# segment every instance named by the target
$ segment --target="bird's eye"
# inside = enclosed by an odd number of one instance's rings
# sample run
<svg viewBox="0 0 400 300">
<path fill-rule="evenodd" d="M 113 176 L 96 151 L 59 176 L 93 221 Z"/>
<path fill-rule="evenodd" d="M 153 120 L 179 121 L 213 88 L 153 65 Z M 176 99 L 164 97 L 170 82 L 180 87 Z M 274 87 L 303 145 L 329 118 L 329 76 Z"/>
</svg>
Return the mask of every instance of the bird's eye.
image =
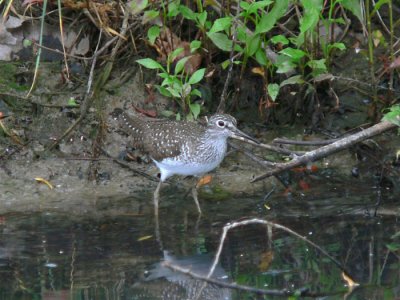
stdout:
<svg viewBox="0 0 400 300">
<path fill-rule="evenodd" d="M 217 122 L 217 125 L 222 128 L 225 127 L 225 122 L 221 120 Z"/>
</svg>

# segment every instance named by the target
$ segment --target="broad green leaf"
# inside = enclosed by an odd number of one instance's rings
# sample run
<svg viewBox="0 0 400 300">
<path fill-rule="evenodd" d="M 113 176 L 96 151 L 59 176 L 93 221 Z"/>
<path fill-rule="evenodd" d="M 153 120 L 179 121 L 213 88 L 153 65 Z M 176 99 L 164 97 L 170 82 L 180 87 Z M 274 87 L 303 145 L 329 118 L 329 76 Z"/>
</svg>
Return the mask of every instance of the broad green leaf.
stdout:
<svg viewBox="0 0 400 300">
<path fill-rule="evenodd" d="M 364 15 L 363 11 L 362 0 L 344 0 L 346 1 L 341 1 L 341 3 L 339 4 L 343 5 L 344 8 L 352 12 L 358 19 L 363 25 L 364 23 Z"/>
<path fill-rule="evenodd" d="M 179 7 L 179 11 L 180 11 L 183 17 L 189 20 L 195 20 L 197 15 L 197 14 L 188 7 L 184 5 L 180 5 Z"/>
<path fill-rule="evenodd" d="M 285 36 L 281 35 L 276 35 L 271 38 L 271 42 L 275 44 L 282 43 L 280 44 L 285 45 L 289 44 L 289 41 Z"/>
<path fill-rule="evenodd" d="M 172 95 L 165 87 L 161 86 L 159 86 L 157 85 L 156 87 L 160 93 L 162 95 L 166 97 L 171 98 L 172 96 Z"/>
<path fill-rule="evenodd" d="M 260 47 L 255 54 L 255 58 L 258 63 L 262 66 L 266 66 L 268 64 L 268 60 L 266 56 L 265 50 L 264 49 Z"/>
<path fill-rule="evenodd" d="M 214 44 L 220 49 L 224 51 L 230 51 L 232 47 L 232 42 L 225 33 L 207 33 L 207 35 Z"/>
<path fill-rule="evenodd" d="M 273 28 L 276 23 L 286 12 L 288 8 L 289 4 L 289 0 L 278 0 L 280 1 L 275 1 L 274 5 L 270 12 L 266 14 L 264 13 L 261 17 L 261 18 L 260 22 L 256 24 L 256 29 L 255 33 L 264 33 L 269 31 Z"/>
<path fill-rule="evenodd" d="M 173 62 L 177 57 L 178 56 L 184 51 L 184 48 L 182 47 L 180 47 L 176 49 L 168 55 L 168 60 L 171 62 Z"/>
<path fill-rule="evenodd" d="M 153 20 L 159 16 L 159 11 L 155 10 L 146 10 L 143 15 L 142 22 L 142 24 L 145 24 L 152 20 Z"/>
<path fill-rule="evenodd" d="M 275 83 L 270 83 L 272 84 L 268 84 L 267 89 L 268 93 L 270 96 L 272 101 L 275 102 L 276 99 L 279 93 L 280 86 L 279 85 Z"/>
<path fill-rule="evenodd" d="M 200 13 L 197 15 L 197 19 L 198 21 L 201 26 L 201 27 L 205 27 L 205 25 L 207 18 L 207 11 L 202 11 L 204 12 Z"/>
<path fill-rule="evenodd" d="M 192 54 L 194 52 L 201 47 L 201 41 L 197 40 L 193 40 L 190 44 L 190 49 Z"/>
<path fill-rule="evenodd" d="M 197 89 L 193 89 L 190 94 L 191 95 L 195 96 L 202 97 L 202 93 Z"/>
<path fill-rule="evenodd" d="M 188 83 L 192 85 L 197 83 L 201 81 L 203 79 L 205 72 L 206 69 L 204 68 L 202 68 L 193 73 L 190 78 L 188 82 Z"/>
<path fill-rule="evenodd" d="M 246 47 L 246 51 L 248 56 L 253 56 L 253 55 L 260 47 L 260 35 L 258 34 L 254 34 L 254 35 L 248 38 L 247 40 Z"/>
<path fill-rule="evenodd" d="M 295 70 L 296 66 L 291 60 L 283 60 L 278 58 L 278 62 L 274 65 L 277 67 L 277 71 L 275 71 L 279 74 L 282 74 L 290 72 L 294 70 Z"/>
<path fill-rule="evenodd" d="M 201 109 L 201 108 L 200 104 L 196 103 L 193 103 L 189 105 L 190 110 L 194 117 L 194 119 L 197 119 L 198 115 L 199 116 Z"/>
<path fill-rule="evenodd" d="M 131 9 L 131 13 L 134 14 L 136 14 L 140 12 L 146 8 L 148 4 L 148 0 L 133 0 L 128 3 L 128 7 Z"/>
<path fill-rule="evenodd" d="M 149 69 L 159 69 L 164 71 L 164 69 L 161 64 L 154 60 L 150 58 L 143 58 L 145 59 L 140 59 L 135 61 L 140 64 Z"/>
<path fill-rule="evenodd" d="M 281 54 L 283 54 L 291 58 L 292 60 L 297 62 L 298 61 L 307 54 L 303 51 L 302 50 L 289 47 L 288 47 L 278 52 Z"/>
<path fill-rule="evenodd" d="M 157 26 L 153 26 L 151 27 L 150 27 L 147 33 L 148 38 L 151 45 L 153 45 L 157 37 L 159 37 L 160 32 L 160 28 Z"/>
<path fill-rule="evenodd" d="M 346 49 L 346 45 L 345 47 L 344 43 L 336 42 L 335 43 L 328 45 L 329 49 L 331 49 L 335 48 L 340 50 L 344 50 Z"/>
<path fill-rule="evenodd" d="M 185 65 L 185 64 L 190 57 L 191 56 L 186 56 L 188 57 L 184 57 L 177 62 L 175 68 L 175 72 L 173 73 L 177 74 L 181 73 Z"/>
<path fill-rule="evenodd" d="M 258 10 L 262 9 L 269 5 L 273 3 L 273 1 L 269 0 L 265 0 L 263 1 L 255 1 L 251 3 L 248 9 L 248 13 L 252 14 L 256 14 Z"/>
<path fill-rule="evenodd" d="M 280 83 L 280 87 L 282 87 L 286 85 L 293 84 L 303 84 L 305 82 L 301 75 L 295 75 L 285 80 Z"/>
<path fill-rule="evenodd" d="M 224 31 L 230 28 L 232 19 L 231 17 L 223 17 L 225 18 L 220 18 L 214 21 L 214 22 L 209 32 L 212 33 L 223 31 Z"/>
<path fill-rule="evenodd" d="M 321 59 L 319 60 L 312 60 L 308 62 L 307 63 L 306 65 L 310 67 L 312 69 L 312 73 L 313 77 L 316 77 L 321 74 L 326 73 L 327 73 L 326 61 L 325 59 Z"/>
<path fill-rule="evenodd" d="M 175 89 L 172 87 L 167 87 L 166 90 L 170 92 L 173 97 L 177 98 L 181 98 L 181 96 L 179 92 Z"/>
<path fill-rule="evenodd" d="M 172 18 L 176 17 L 180 12 L 179 7 L 179 2 L 177 1 L 171 1 L 168 6 L 168 10 L 167 17 Z"/>
</svg>

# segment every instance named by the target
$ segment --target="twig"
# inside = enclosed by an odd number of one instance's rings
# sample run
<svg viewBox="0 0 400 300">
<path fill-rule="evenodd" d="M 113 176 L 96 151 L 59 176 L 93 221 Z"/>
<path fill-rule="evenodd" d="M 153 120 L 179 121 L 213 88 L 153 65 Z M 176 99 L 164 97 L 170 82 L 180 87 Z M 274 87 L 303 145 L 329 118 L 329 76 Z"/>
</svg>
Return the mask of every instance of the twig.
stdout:
<svg viewBox="0 0 400 300">
<path fill-rule="evenodd" d="M 280 144 L 299 145 L 304 146 L 316 146 L 332 144 L 334 142 L 338 141 L 339 139 L 320 140 L 304 141 L 293 140 L 282 138 L 275 138 L 273 141 L 273 143 Z"/>
<path fill-rule="evenodd" d="M 235 46 L 237 42 L 237 22 L 235 21 L 233 29 L 232 46 L 230 54 L 230 63 L 228 72 L 223 89 L 222 93 L 221 94 L 220 102 L 218 106 L 217 111 L 219 113 L 223 113 L 225 110 L 227 94 L 228 86 L 231 80 L 232 75 L 233 71 L 234 59 L 235 50 Z M 240 14 L 240 1 L 237 1 L 237 8 L 236 13 L 238 17 Z"/>
<path fill-rule="evenodd" d="M 333 143 L 308 152 L 301 156 L 296 157 L 292 161 L 278 165 L 277 167 L 259 176 L 252 180 L 252 182 L 255 182 L 289 169 L 323 158 L 329 155 L 345 149 L 351 146 L 364 140 L 372 137 L 385 131 L 397 128 L 397 126 L 389 122 L 384 121 L 377 124 L 369 128 L 355 134 L 348 136 L 337 141 Z"/>
</svg>

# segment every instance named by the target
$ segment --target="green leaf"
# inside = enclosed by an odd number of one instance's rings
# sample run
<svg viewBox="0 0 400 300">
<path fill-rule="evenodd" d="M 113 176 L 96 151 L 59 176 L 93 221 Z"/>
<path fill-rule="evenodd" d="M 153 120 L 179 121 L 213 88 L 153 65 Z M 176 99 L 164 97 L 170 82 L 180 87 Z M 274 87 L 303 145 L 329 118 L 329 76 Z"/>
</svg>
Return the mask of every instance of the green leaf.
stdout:
<svg viewBox="0 0 400 300">
<path fill-rule="evenodd" d="M 379 0 L 374 6 L 374 8 L 370 15 L 371 17 L 380 9 L 382 5 L 387 4 L 388 4 L 390 0 Z"/>
<path fill-rule="evenodd" d="M 268 60 L 266 56 L 265 50 L 263 48 L 259 48 L 255 54 L 255 58 L 258 63 L 262 66 L 266 66 L 268 64 Z"/>
<path fill-rule="evenodd" d="M 133 14 L 137 14 L 146 8 L 148 4 L 148 0 L 133 0 L 129 2 L 128 5 L 131 10 L 132 15 Z"/>
<path fill-rule="evenodd" d="M 201 47 L 201 41 L 197 40 L 193 40 L 190 44 L 190 49 L 192 54 L 194 52 Z"/>
<path fill-rule="evenodd" d="M 307 54 L 303 51 L 302 50 L 289 47 L 288 47 L 278 52 L 281 54 L 285 55 L 289 57 L 294 61 L 298 61 Z"/>
<path fill-rule="evenodd" d="M 258 10 L 264 9 L 267 6 L 273 3 L 273 1 L 269 0 L 266 0 L 262 1 L 256 1 L 252 2 L 247 10 L 249 14 L 256 14 Z"/>
<path fill-rule="evenodd" d="M 232 42 L 225 33 L 211 33 L 207 32 L 207 35 L 214 44 L 220 49 L 224 51 L 230 51 L 232 47 Z"/>
<path fill-rule="evenodd" d="M 150 58 L 143 58 L 145 59 L 140 59 L 135 61 L 140 64 L 149 69 L 157 69 L 165 71 L 161 64 L 154 60 Z"/>
<path fill-rule="evenodd" d="M 275 83 L 270 83 L 272 84 L 268 84 L 267 89 L 268 93 L 271 98 L 271 99 L 274 103 L 279 93 L 280 86 L 279 85 Z"/>
<path fill-rule="evenodd" d="M 308 66 L 312 69 L 312 73 L 313 77 L 316 77 L 321 74 L 327 73 L 326 61 L 325 59 L 322 59 L 318 60 L 311 60 L 308 62 L 307 62 L 306 66 Z"/>
<path fill-rule="evenodd" d="M 191 56 L 186 56 L 188 57 L 184 57 L 177 62 L 175 68 L 175 72 L 173 73 L 177 74 L 181 73 L 181 72 L 184 68 L 185 65 L 187 61 L 190 57 Z"/>
<path fill-rule="evenodd" d="M 168 10 L 167 17 L 172 18 L 176 17 L 180 12 L 179 7 L 179 2 L 177 1 L 171 1 L 168 6 Z"/>
<path fill-rule="evenodd" d="M 172 94 L 164 87 L 163 86 L 159 86 L 157 85 L 156 87 L 161 95 L 166 96 L 164 97 L 172 98 Z"/>
<path fill-rule="evenodd" d="M 254 34 L 254 35 L 248 38 L 246 44 L 246 51 L 248 56 L 252 56 L 260 47 L 260 35 L 258 34 Z"/>
<path fill-rule="evenodd" d="M 74 97 L 70 97 L 67 103 L 68 106 L 73 106 L 71 107 L 75 106 L 78 106 L 78 104 L 77 104 L 75 99 Z"/>
<path fill-rule="evenodd" d="M 390 112 L 386 113 L 382 119 L 383 121 L 387 121 L 392 123 L 398 126 L 400 126 L 400 105 L 392 105 L 394 106 L 390 107 Z"/>
<path fill-rule="evenodd" d="M 166 87 L 167 91 L 169 91 L 173 97 L 178 98 L 182 97 L 181 96 L 179 92 L 175 89 L 172 87 L 167 87 L 167 89 Z"/>
<path fill-rule="evenodd" d="M 282 74 L 290 72 L 295 70 L 296 66 L 292 61 L 288 60 L 282 60 L 280 61 L 279 61 L 275 64 L 277 68 L 277 71 L 275 71 L 279 74 Z"/>
<path fill-rule="evenodd" d="M 275 44 L 282 43 L 280 44 L 285 45 L 289 44 L 289 41 L 285 36 L 281 35 L 276 35 L 271 38 L 271 42 Z"/>
<path fill-rule="evenodd" d="M 230 28 L 232 19 L 231 17 L 223 17 L 225 18 L 220 18 L 215 20 L 209 32 L 212 33 L 223 31 L 224 31 Z"/>
<path fill-rule="evenodd" d="M 345 47 L 344 43 L 336 42 L 334 43 L 329 45 L 328 48 L 331 49 L 335 48 L 340 50 L 344 50 L 346 49 L 346 45 Z"/>
<path fill-rule="evenodd" d="M 359 0 L 347 0 L 345 1 L 341 1 L 341 3 L 339 4 L 343 5 L 344 8 L 352 12 L 358 19 L 363 25 L 364 23 L 364 22 L 363 3 Z"/>
<path fill-rule="evenodd" d="M 191 96 L 195 96 L 202 97 L 202 93 L 197 89 L 193 89 L 190 94 Z"/>
<path fill-rule="evenodd" d="M 261 18 L 259 23 L 256 24 L 256 28 L 255 33 L 264 33 L 270 31 L 276 23 L 286 12 L 289 6 L 289 0 L 280 0 L 275 2 L 273 7 L 268 14 L 262 14 Z"/>
<path fill-rule="evenodd" d="M 148 38 L 151 45 L 153 45 L 157 37 L 159 37 L 160 32 L 160 28 L 157 26 L 153 26 L 151 27 L 150 27 L 147 33 Z"/>
<path fill-rule="evenodd" d="M 207 11 L 203 11 L 203 12 L 199 14 L 196 16 L 199 23 L 201 27 L 204 27 L 205 25 L 205 23 L 207 19 Z"/>
<path fill-rule="evenodd" d="M 193 103 L 189 105 L 190 110 L 194 117 L 194 119 L 197 119 L 198 115 L 199 116 L 201 109 L 201 108 L 200 104 L 196 103 Z"/>
<path fill-rule="evenodd" d="M 390 251 L 394 252 L 399 250 L 400 248 L 400 243 L 389 243 L 391 244 L 386 244 L 386 246 Z"/>
<path fill-rule="evenodd" d="M 142 24 L 145 24 L 152 20 L 153 20 L 159 16 L 159 11 L 155 10 L 146 10 L 143 15 L 142 22 Z"/>
<path fill-rule="evenodd" d="M 280 87 L 282 87 L 286 85 L 293 84 L 303 84 L 305 82 L 301 75 L 295 75 L 285 80 L 280 83 Z"/>
<path fill-rule="evenodd" d="M 204 68 L 202 68 L 193 73 L 190 78 L 188 82 L 190 84 L 195 84 L 199 82 L 203 79 L 205 72 L 206 69 Z"/>
<path fill-rule="evenodd" d="M 168 55 L 168 60 L 169 62 L 173 62 L 184 50 L 184 48 L 182 47 L 180 47 L 176 49 Z"/>
<path fill-rule="evenodd" d="M 195 20 L 198 14 L 196 13 L 188 7 L 184 5 L 180 5 L 179 8 L 179 10 L 182 15 L 185 19 L 191 20 Z"/>
</svg>

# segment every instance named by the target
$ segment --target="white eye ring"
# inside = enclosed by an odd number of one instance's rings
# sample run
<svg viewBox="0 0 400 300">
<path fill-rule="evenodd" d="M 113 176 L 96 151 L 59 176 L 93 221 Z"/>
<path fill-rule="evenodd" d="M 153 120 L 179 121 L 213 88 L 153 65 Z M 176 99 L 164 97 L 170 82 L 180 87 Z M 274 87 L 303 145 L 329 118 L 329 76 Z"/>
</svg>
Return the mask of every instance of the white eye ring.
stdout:
<svg viewBox="0 0 400 300">
<path fill-rule="evenodd" d="M 225 123 L 224 121 L 220 120 L 216 122 L 217 126 L 221 128 L 224 128 L 226 124 Z"/>
</svg>

